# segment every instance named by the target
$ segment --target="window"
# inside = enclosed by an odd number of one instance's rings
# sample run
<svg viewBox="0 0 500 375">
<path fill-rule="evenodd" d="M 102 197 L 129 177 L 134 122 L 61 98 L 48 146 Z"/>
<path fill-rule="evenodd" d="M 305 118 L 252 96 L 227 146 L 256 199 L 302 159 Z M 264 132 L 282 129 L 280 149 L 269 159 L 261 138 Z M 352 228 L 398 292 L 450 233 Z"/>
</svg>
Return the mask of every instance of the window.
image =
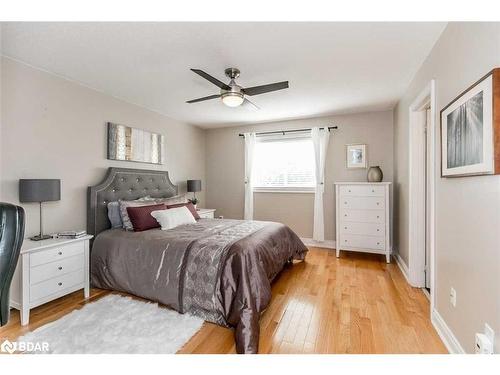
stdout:
<svg viewBox="0 0 500 375">
<path fill-rule="evenodd" d="M 287 137 L 258 139 L 255 146 L 253 166 L 254 190 L 258 190 L 271 191 L 276 190 L 289 191 L 313 191 L 315 186 L 314 157 L 314 151 L 312 141 L 310 137 L 299 137 L 295 136 L 294 138 L 285 138 Z"/>
</svg>

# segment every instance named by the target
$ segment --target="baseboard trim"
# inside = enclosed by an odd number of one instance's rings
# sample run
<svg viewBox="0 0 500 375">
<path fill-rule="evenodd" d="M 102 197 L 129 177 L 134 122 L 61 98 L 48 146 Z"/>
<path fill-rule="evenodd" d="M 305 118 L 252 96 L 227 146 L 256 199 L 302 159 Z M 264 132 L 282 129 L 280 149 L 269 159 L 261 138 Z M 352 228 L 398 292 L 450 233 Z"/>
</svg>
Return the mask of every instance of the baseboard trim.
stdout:
<svg viewBox="0 0 500 375">
<path fill-rule="evenodd" d="M 334 249 L 336 248 L 334 240 L 316 241 L 311 238 L 307 238 L 301 237 L 302 242 L 307 246 L 317 247 L 330 249 Z"/>
<path fill-rule="evenodd" d="M 407 282 L 407 283 L 411 285 L 409 278 L 409 271 L 408 267 L 404 261 L 400 256 L 399 253 L 393 253 L 393 255 L 395 259 L 397 264 L 405 278 Z"/>
<path fill-rule="evenodd" d="M 433 309 L 431 316 L 431 321 L 438 334 L 449 352 L 449 353 L 454 354 L 466 354 L 466 353 L 453 333 L 436 309 Z"/>
</svg>

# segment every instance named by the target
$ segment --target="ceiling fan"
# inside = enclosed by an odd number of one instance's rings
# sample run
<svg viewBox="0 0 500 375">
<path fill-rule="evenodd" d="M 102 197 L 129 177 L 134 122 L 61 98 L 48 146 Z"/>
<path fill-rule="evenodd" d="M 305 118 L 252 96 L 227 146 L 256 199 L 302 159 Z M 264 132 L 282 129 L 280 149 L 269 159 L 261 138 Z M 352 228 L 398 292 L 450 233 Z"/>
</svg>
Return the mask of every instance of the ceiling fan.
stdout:
<svg viewBox="0 0 500 375">
<path fill-rule="evenodd" d="M 239 77 L 240 73 L 239 69 L 235 68 L 225 68 L 225 74 L 231 81 L 227 84 L 224 83 L 203 71 L 198 69 L 192 69 L 190 70 L 199 75 L 219 87 L 221 90 L 220 94 L 212 95 L 187 101 L 186 103 L 195 103 L 212 99 L 221 98 L 224 104 L 229 107 L 237 107 L 241 105 L 250 105 L 258 109 L 260 108 L 245 97 L 246 95 L 251 96 L 289 88 L 288 81 L 274 83 L 246 88 L 241 87 L 234 81 Z"/>
</svg>

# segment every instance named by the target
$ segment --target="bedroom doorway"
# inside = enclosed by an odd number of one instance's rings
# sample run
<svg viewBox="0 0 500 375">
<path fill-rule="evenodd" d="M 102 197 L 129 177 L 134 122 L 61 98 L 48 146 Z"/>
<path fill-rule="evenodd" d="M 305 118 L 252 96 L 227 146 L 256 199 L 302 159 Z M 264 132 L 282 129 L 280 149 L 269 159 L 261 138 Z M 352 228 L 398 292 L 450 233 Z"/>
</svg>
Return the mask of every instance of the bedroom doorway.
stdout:
<svg viewBox="0 0 500 375">
<path fill-rule="evenodd" d="M 430 294 L 431 308 L 433 308 L 434 258 L 434 242 L 435 238 L 434 227 L 434 216 L 435 204 L 434 200 L 435 172 L 435 163 L 436 113 L 435 106 L 434 81 L 431 81 L 411 105 L 409 109 L 409 211 L 409 232 L 408 280 L 412 286 L 423 288 Z"/>
<path fill-rule="evenodd" d="M 430 104 L 425 110 L 426 114 L 426 119 L 424 131 L 424 153 L 423 157 L 424 161 L 424 180 L 425 190 L 424 194 L 425 204 L 424 212 L 425 230 L 425 264 L 424 268 L 425 278 L 425 288 L 430 294 L 430 267 L 431 263 L 430 252 L 430 229 L 429 225 L 430 221 L 428 217 L 430 210 L 430 201 L 429 197 L 430 189 L 429 184 L 431 180 L 428 175 L 429 171 L 430 159 L 429 151 L 431 150 L 429 139 L 429 129 L 432 129 Z"/>
</svg>

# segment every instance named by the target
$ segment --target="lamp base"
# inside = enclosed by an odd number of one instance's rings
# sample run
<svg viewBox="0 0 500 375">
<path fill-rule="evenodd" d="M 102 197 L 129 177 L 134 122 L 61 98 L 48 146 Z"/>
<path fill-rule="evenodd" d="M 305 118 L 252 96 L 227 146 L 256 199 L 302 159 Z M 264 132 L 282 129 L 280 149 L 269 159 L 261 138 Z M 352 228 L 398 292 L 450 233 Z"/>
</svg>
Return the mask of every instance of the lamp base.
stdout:
<svg viewBox="0 0 500 375">
<path fill-rule="evenodd" d="M 33 241 L 37 241 L 51 239 L 54 237 L 50 235 L 37 235 L 29 238 L 29 239 Z"/>
</svg>

